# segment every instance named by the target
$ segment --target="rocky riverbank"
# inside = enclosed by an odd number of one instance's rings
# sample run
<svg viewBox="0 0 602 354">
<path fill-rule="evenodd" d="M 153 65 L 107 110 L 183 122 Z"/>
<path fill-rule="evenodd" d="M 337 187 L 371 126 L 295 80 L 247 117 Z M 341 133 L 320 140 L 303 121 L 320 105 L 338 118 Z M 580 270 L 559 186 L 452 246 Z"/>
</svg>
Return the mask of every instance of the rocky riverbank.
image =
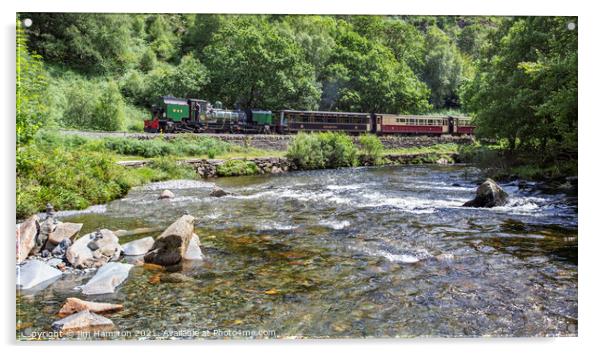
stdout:
<svg viewBox="0 0 602 354">
<path fill-rule="evenodd" d="M 198 236 L 194 232 L 194 216 L 184 214 L 157 237 L 146 237 L 122 244 L 117 235 L 125 232 L 102 229 L 78 237 L 83 224 L 77 224 L 62 222 L 55 218 L 53 207 L 49 205 L 43 220 L 36 214 L 17 226 L 16 234 L 17 282 L 17 292 L 34 293 L 41 291 L 66 275 L 93 273 L 92 278 L 76 287 L 83 297 L 115 293 L 121 284 L 126 281 L 132 268 L 136 266 L 151 267 L 157 270 L 175 272 L 180 270 L 184 261 L 202 261 L 203 257 Z M 113 321 L 97 313 L 113 312 L 123 309 L 123 304 L 99 303 L 69 297 L 57 315 L 57 320 L 52 323 L 52 329 L 63 335 L 68 333 L 95 330 L 109 330 L 115 327 Z M 171 276 L 170 281 L 178 281 L 178 276 Z"/>
<path fill-rule="evenodd" d="M 298 167 L 289 159 L 285 157 L 259 157 L 255 158 L 212 159 L 191 159 L 178 161 L 179 163 L 192 165 L 199 176 L 205 178 L 221 177 L 219 167 L 228 161 L 245 161 L 255 165 L 257 174 L 277 174 L 290 171 L 298 170 Z M 428 163 L 445 164 L 452 164 L 458 162 L 459 154 L 418 153 L 416 154 L 385 154 L 383 157 L 383 165 L 395 165 L 418 164 Z M 121 161 L 117 163 L 123 166 L 136 168 L 145 166 L 149 161 L 144 160 L 136 160 L 132 161 Z M 369 161 L 362 164 L 368 166 L 372 165 Z M 229 174 L 231 176 L 237 174 Z"/>
</svg>

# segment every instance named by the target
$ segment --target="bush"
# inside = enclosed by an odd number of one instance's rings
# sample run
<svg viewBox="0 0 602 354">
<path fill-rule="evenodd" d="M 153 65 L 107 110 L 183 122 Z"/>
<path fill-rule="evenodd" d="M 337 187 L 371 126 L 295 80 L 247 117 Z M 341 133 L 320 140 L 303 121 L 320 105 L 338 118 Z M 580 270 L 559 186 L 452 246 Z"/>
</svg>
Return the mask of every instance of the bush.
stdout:
<svg viewBox="0 0 602 354">
<path fill-rule="evenodd" d="M 125 104 L 118 87 L 116 83 L 112 82 L 103 83 L 88 81 L 81 79 L 74 79 L 69 82 L 65 91 L 65 105 L 61 125 L 78 129 L 84 129 L 114 131 L 123 129 L 125 121 Z"/>
<path fill-rule="evenodd" d="M 381 141 L 376 135 L 365 134 L 359 137 L 359 143 L 361 147 L 360 152 L 360 159 L 363 163 L 367 163 L 375 165 L 379 165 L 383 163 L 382 155 L 384 150 L 384 147 Z"/>
<path fill-rule="evenodd" d="M 218 176 L 231 176 L 252 175 L 260 173 L 259 167 L 255 163 L 251 161 L 239 160 L 228 160 L 222 164 L 217 166 L 217 172 Z"/>
<path fill-rule="evenodd" d="M 17 217 L 23 217 L 35 212 L 42 210 L 47 202 L 51 203 L 58 209 L 82 209 L 94 204 L 105 203 L 124 194 L 129 187 L 122 180 L 125 174 L 124 168 L 115 164 L 112 158 L 105 153 L 85 151 L 63 147 L 56 147 L 52 149 L 43 149 L 33 145 L 21 151 L 17 158 Z"/>
<path fill-rule="evenodd" d="M 350 167 L 358 165 L 358 151 L 350 137 L 341 133 L 336 133 L 329 132 L 325 133 L 313 134 L 298 133 L 289 145 L 286 156 L 294 162 L 300 169 L 312 169 L 327 168 Z"/>
<path fill-rule="evenodd" d="M 316 134 L 298 133 L 288 147 L 286 156 L 294 162 L 300 169 L 316 169 L 325 167 L 325 158 L 323 155 L 321 142 Z"/>
</svg>

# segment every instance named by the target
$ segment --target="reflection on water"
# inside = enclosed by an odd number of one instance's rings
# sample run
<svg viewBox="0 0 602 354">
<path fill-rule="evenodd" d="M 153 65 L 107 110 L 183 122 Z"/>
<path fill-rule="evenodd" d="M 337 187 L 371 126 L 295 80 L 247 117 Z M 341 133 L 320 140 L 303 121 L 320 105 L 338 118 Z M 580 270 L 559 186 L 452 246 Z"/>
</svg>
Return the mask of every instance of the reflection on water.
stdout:
<svg viewBox="0 0 602 354">
<path fill-rule="evenodd" d="M 408 166 L 300 172 L 276 176 L 241 177 L 216 180 L 217 184 L 235 194 L 218 199 L 207 197 L 214 183 L 197 181 L 172 181 L 153 184 L 132 190 L 127 197 L 86 213 L 61 213 L 62 220 L 84 222 L 84 233 L 100 227 L 127 229 L 168 225 L 186 211 L 199 218 L 197 229 L 207 261 L 186 264 L 181 272 L 193 279 L 182 283 L 149 281 L 157 272 L 136 266 L 116 294 L 83 297 L 88 300 L 124 303 L 125 310 L 110 316 L 120 331 L 141 331 L 140 338 L 169 338 L 162 330 L 273 330 L 278 337 L 483 336 L 577 335 L 577 211 L 565 196 L 526 192 L 511 184 L 502 186 L 510 193 L 510 205 L 491 209 L 461 208 L 462 203 L 473 196 L 475 188 L 473 171 L 465 167 L 414 167 Z M 48 330 L 66 296 L 82 296 L 72 289 L 88 277 L 67 276 L 38 294 L 19 297 L 18 321 L 31 324 L 26 330 Z M 177 196 L 170 200 L 157 200 L 158 193 L 167 187 Z"/>
</svg>

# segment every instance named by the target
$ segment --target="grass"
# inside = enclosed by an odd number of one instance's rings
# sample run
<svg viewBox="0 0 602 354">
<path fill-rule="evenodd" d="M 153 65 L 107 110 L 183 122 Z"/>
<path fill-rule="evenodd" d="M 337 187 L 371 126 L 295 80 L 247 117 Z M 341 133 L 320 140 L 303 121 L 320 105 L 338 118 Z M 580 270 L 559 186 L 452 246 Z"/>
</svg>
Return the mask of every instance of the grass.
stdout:
<svg viewBox="0 0 602 354">
<path fill-rule="evenodd" d="M 217 172 L 218 176 L 232 176 L 253 175 L 258 174 L 260 171 L 259 167 L 252 161 L 238 160 L 228 160 L 222 164 L 217 166 Z"/>
<path fill-rule="evenodd" d="M 414 147 L 391 149 L 387 149 L 383 152 L 386 154 L 398 154 L 402 155 L 421 154 L 454 154 L 460 152 L 461 145 L 452 143 L 445 144 L 438 144 L 430 146 L 418 147 Z"/>
</svg>

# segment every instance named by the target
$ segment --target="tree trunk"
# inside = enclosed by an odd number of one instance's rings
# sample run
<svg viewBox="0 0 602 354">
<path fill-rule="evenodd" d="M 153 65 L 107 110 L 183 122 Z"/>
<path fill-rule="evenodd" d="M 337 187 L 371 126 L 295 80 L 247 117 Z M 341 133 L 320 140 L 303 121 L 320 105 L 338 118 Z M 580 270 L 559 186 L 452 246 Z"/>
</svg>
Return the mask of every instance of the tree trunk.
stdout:
<svg viewBox="0 0 602 354">
<path fill-rule="evenodd" d="M 194 230 L 194 217 L 189 215 L 184 215 L 168 227 L 156 240 L 152 248 L 144 257 L 144 262 L 167 266 L 175 265 L 180 263 L 187 249 Z"/>
</svg>

